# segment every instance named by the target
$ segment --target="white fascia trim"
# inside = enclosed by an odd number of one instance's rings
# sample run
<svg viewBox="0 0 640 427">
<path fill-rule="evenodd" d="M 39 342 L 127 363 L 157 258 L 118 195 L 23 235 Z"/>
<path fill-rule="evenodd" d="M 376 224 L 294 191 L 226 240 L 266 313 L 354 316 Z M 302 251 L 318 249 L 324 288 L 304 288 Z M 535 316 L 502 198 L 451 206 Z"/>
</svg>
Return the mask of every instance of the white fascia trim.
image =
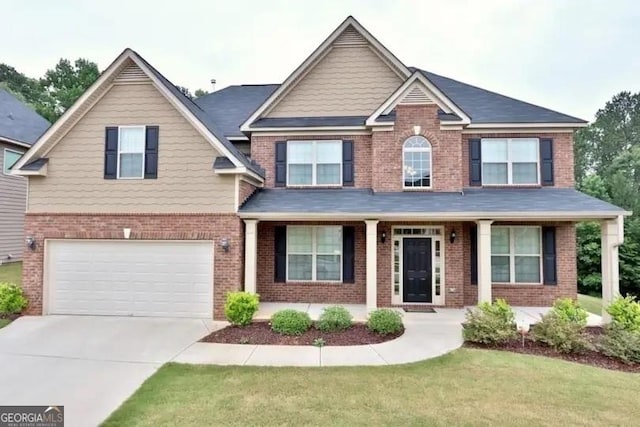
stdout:
<svg viewBox="0 0 640 427">
<path fill-rule="evenodd" d="M 17 170 L 32 160 L 33 155 L 38 151 L 49 141 L 50 137 L 56 133 L 83 104 L 85 104 L 92 94 L 100 87 L 111 78 L 116 69 L 128 58 L 134 53 L 129 49 L 125 49 L 98 78 L 74 103 L 70 108 L 66 110 L 60 118 L 40 136 L 38 140 L 30 149 L 14 166 Z"/>
<path fill-rule="evenodd" d="M 287 78 L 274 92 L 240 127 L 241 131 L 246 132 L 251 132 L 250 124 L 263 114 L 271 105 L 275 101 L 304 73 L 315 64 L 317 59 L 322 56 L 328 50 L 339 35 L 350 25 L 351 25 L 395 67 L 399 76 L 406 78 L 411 75 L 410 70 L 403 64 L 387 49 L 370 34 L 367 30 L 363 28 L 356 19 L 350 16 L 337 28 L 336 28 L 322 44 L 297 68 Z"/>
<path fill-rule="evenodd" d="M 4 143 L 16 145 L 22 147 L 29 149 L 32 145 L 13 139 L 7 137 L 1 136 L 0 137 L 0 143 Z"/>
<path fill-rule="evenodd" d="M 278 127 L 256 128 L 252 128 L 252 133 L 257 133 L 284 132 L 315 131 L 336 131 L 340 132 L 349 131 L 358 131 L 367 130 L 367 126 L 318 126 L 314 127 Z"/>
<path fill-rule="evenodd" d="M 308 130 L 308 128 L 300 128 L 298 129 L 271 131 L 262 131 L 254 133 L 253 136 L 282 136 L 286 137 L 293 136 L 342 136 L 349 135 L 347 136 L 362 135 L 371 135 L 372 130 L 364 128 L 357 130 L 342 130 L 333 128 L 320 130 Z"/>
<path fill-rule="evenodd" d="M 264 183 L 264 179 L 255 173 L 243 166 L 241 167 L 232 168 L 224 169 L 214 169 L 215 174 L 224 175 L 240 174 L 245 175 L 254 179 L 260 183 Z"/>
<path fill-rule="evenodd" d="M 376 219 L 389 221 L 394 220 L 401 221 L 414 220 L 418 221 L 427 219 L 432 220 L 461 221 L 474 221 L 479 219 L 529 221 L 575 221 L 601 219 L 615 219 L 621 215 L 630 216 L 632 212 L 626 211 L 622 212 L 618 211 L 586 212 L 582 211 L 572 212 L 554 212 L 550 211 L 533 213 L 519 212 L 428 212 L 421 213 L 411 212 L 389 213 L 341 213 L 337 212 L 317 213 L 283 213 L 239 212 L 238 215 L 243 218 L 250 218 L 264 220 L 280 220 L 297 221 L 320 220 L 357 220 Z"/>
<path fill-rule="evenodd" d="M 453 112 L 459 116 L 462 120 L 448 123 L 453 124 L 463 125 L 471 123 L 471 119 L 452 101 L 432 83 L 417 69 L 394 93 L 390 95 L 384 103 L 379 107 L 374 112 L 366 121 L 366 126 L 376 126 L 381 124 L 375 120 L 382 114 L 386 114 L 392 110 L 402 98 L 405 93 L 413 83 L 417 81 L 422 84 L 433 97 L 437 100 L 437 104 L 447 112 Z"/>
<path fill-rule="evenodd" d="M 226 138 L 230 141 L 249 141 L 249 138 L 245 136 L 239 137 L 241 136 L 236 136 L 234 137 L 228 137 Z"/>
<path fill-rule="evenodd" d="M 257 187 L 262 188 L 264 187 L 264 182 L 253 179 L 251 177 L 245 176 L 240 175 L 239 177 L 240 181 L 243 181 Z"/>
<path fill-rule="evenodd" d="M 467 126 L 467 129 L 489 129 L 498 128 L 502 129 L 507 128 L 511 129 L 514 128 L 582 128 L 587 127 L 590 123 L 476 123 L 472 123 Z"/>
<path fill-rule="evenodd" d="M 481 133 L 498 134 L 503 133 L 507 134 L 522 133 L 531 133 L 535 134 L 548 133 L 571 133 L 575 132 L 575 128 L 568 128 L 564 127 L 560 128 L 502 128 L 484 128 L 480 129 L 476 128 L 471 128 L 467 127 L 462 130 L 462 134 L 477 134 Z M 446 128 L 445 130 L 450 128 Z"/>
</svg>

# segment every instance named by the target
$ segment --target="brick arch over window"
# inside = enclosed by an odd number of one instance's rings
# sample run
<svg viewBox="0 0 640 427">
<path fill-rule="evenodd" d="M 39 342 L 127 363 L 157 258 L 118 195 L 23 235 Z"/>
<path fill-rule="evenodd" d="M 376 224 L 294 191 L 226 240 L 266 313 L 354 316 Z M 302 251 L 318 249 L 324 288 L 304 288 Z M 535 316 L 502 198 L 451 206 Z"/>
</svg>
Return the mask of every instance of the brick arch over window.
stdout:
<svg viewBox="0 0 640 427">
<path fill-rule="evenodd" d="M 403 144 L 403 188 L 408 189 L 428 189 L 432 188 L 432 145 L 423 135 L 414 135 L 408 137 Z"/>
</svg>

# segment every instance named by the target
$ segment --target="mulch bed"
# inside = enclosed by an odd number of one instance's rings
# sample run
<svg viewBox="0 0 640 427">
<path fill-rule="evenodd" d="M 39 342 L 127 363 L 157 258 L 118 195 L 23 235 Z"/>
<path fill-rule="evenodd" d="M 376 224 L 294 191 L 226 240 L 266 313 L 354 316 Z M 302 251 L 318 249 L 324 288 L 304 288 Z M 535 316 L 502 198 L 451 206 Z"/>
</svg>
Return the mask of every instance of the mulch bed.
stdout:
<svg viewBox="0 0 640 427">
<path fill-rule="evenodd" d="M 0 319 L 8 319 L 11 321 L 13 321 L 22 316 L 18 313 L 10 313 L 12 314 L 6 313 L 0 313 Z"/>
<path fill-rule="evenodd" d="M 357 323 L 345 331 L 333 332 L 321 332 L 313 327 L 301 336 L 291 336 L 281 335 L 272 331 L 268 321 L 262 322 L 255 322 L 245 327 L 229 326 L 214 332 L 203 338 L 200 342 L 219 343 L 244 344 L 296 345 L 313 345 L 315 339 L 320 338 L 324 339 L 324 345 L 337 346 L 344 346 L 374 344 L 392 340 L 398 337 L 404 333 L 404 329 L 397 334 L 382 335 L 372 332 L 363 324 Z"/>
<path fill-rule="evenodd" d="M 616 359 L 607 356 L 599 352 L 590 350 L 579 354 L 568 354 L 557 352 L 552 348 L 543 343 L 534 341 L 526 337 L 523 348 L 521 337 L 517 339 L 510 341 L 505 344 L 496 346 L 489 346 L 475 343 L 465 342 L 464 347 L 473 348 L 481 348 L 525 354 L 550 357 L 607 369 L 636 373 L 640 373 L 640 364 L 628 364 Z M 603 333 L 602 327 L 588 327 L 586 331 L 594 340 Z"/>
</svg>

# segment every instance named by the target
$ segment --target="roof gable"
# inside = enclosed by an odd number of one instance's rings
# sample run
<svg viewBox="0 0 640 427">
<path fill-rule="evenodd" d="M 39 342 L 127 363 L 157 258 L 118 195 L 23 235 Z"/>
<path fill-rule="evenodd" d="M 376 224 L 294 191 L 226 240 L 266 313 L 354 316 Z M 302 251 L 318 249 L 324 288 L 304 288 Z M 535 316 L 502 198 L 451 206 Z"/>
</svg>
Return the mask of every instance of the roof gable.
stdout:
<svg viewBox="0 0 640 427">
<path fill-rule="evenodd" d="M 32 145 L 45 130 L 50 126 L 49 122 L 38 114 L 27 105 L 4 89 L 0 88 L 0 140 L 27 147 Z"/>
<path fill-rule="evenodd" d="M 339 115 L 350 116 L 367 115 L 411 74 L 410 70 L 403 64 L 352 17 L 348 17 L 271 95 L 241 126 L 241 131 L 252 131 L 251 124 L 261 117 L 335 116 L 337 110 Z"/>
<path fill-rule="evenodd" d="M 108 90 L 115 83 L 125 84 L 129 82 L 150 81 L 156 88 L 205 138 L 208 142 L 235 165 L 239 173 L 247 173 L 262 177 L 263 171 L 258 165 L 250 161 L 219 132 L 208 115 L 188 98 L 183 95 L 174 85 L 138 54 L 130 49 L 125 49 L 82 96 L 65 112 L 61 118 L 42 135 L 34 145 L 16 164 L 13 169 L 18 173 L 23 166 L 45 156 L 53 147 L 90 109 Z"/>
</svg>

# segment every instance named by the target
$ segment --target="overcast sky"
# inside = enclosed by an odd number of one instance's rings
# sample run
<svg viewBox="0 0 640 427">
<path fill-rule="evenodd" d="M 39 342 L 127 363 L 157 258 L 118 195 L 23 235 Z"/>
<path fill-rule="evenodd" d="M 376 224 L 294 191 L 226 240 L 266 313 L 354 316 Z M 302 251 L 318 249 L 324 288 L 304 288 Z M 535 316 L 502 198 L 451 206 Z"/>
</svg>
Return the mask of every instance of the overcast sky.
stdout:
<svg viewBox="0 0 640 427">
<path fill-rule="evenodd" d="M 333 1 L 235 0 L 125 0 L 94 1 L 68 0 L 2 0 L 2 42 L 0 46 L 0 60 L 33 77 L 40 76 L 61 58 L 84 57 L 97 62 L 102 71 L 125 47 L 131 47 L 143 56 L 175 84 L 187 86 L 193 91 L 198 88 L 210 89 L 209 79 L 216 78 L 218 89 L 236 83 L 280 83 L 350 14 L 357 19 L 404 63 L 589 120 L 616 93 L 623 90 L 640 92 L 640 0 L 567 1 L 553 0 L 510 1 L 344 0 Z"/>
</svg>

